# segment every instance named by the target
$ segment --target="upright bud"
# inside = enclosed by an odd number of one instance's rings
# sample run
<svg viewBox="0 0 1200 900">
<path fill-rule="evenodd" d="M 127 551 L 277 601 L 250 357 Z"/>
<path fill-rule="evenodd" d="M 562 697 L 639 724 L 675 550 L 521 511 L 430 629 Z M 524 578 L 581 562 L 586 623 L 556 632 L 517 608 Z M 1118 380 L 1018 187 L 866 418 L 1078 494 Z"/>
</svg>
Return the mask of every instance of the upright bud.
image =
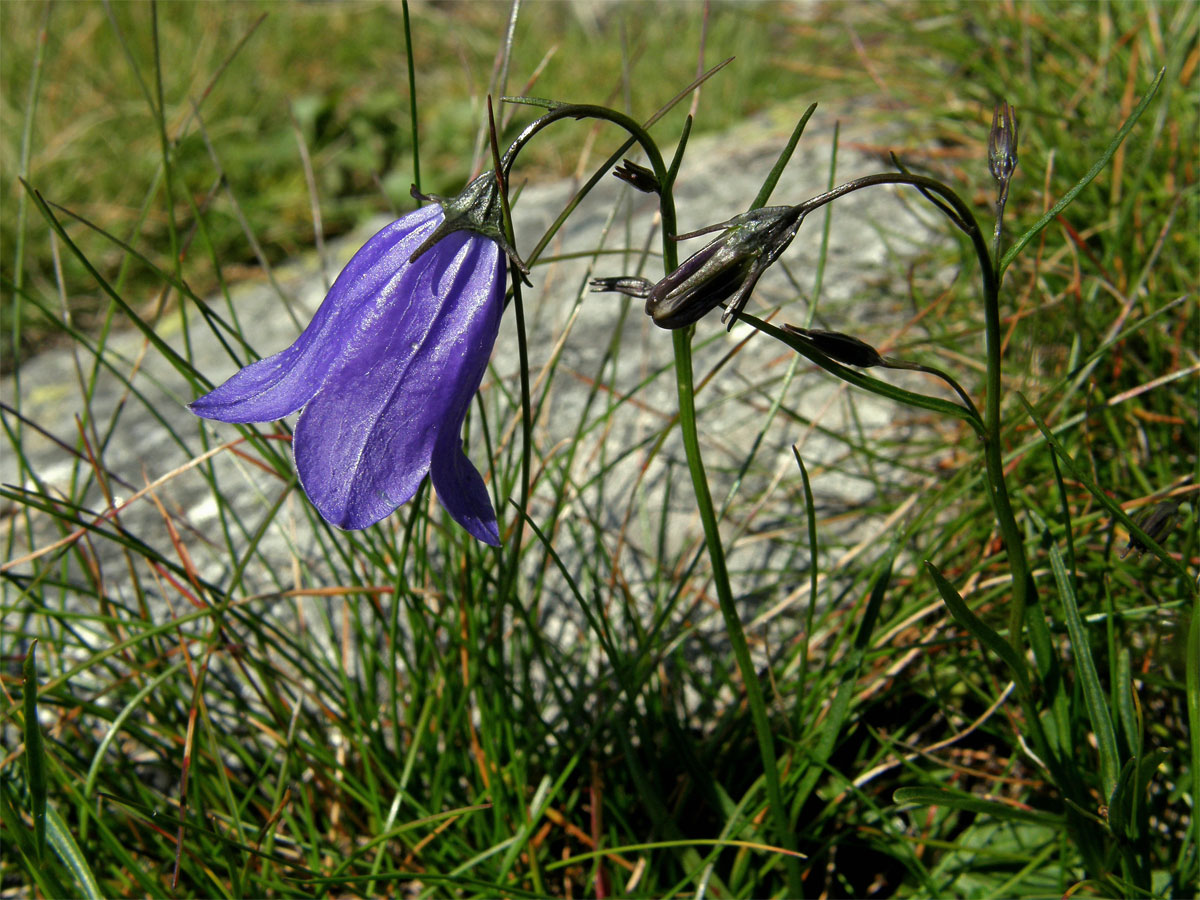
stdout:
<svg viewBox="0 0 1200 900">
<path fill-rule="evenodd" d="M 1003 99 L 995 106 L 988 144 L 989 166 L 994 179 L 1005 189 L 1015 170 L 1018 162 L 1018 126 L 1015 108 L 1012 107 Z"/>
<path fill-rule="evenodd" d="M 990 170 L 998 185 L 993 244 L 993 254 L 998 260 L 1003 228 L 1003 218 L 1008 196 L 1010 183 L 1018 162 L 1018 128 L 1016 111 L 1003 99 L 994 108 L 993 119 L 988 141 L 988 157 Z"/>
</svg>

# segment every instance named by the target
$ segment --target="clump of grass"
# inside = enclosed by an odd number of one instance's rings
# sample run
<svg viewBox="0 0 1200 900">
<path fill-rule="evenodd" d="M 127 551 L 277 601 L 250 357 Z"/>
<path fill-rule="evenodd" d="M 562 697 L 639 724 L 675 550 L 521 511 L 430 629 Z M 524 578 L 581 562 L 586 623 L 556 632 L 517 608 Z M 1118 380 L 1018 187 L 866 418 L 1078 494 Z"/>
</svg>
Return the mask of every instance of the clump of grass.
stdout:
<svg viewBox="0 0 1200 900">
<path fill-rule="evenodd" d="M 915 448 L 852 426 L 826 434 L 873 473 L 874 495 L 856 514 L 888 523 L 877 546 L 839 545 L 840 510 L 821 509 L 821 474 L 802 465 L 777 490 L 795 516 L 771 529 L 773 563 L 724 575 L 699 530 L 676 535 L 668 512 L 694 489 L 680 465 L 665 464 L 659 492 L 628 490 L 628 466 L 643 473 L 678 449 L 670 413 L 627 444 L 610 439 L 632 406 L 675 384 L 662 333 L 660 362 L 625 393 L 607 392 L 631 364 L 620 326 L 586 339 L 605 348 L 561 444 L 524 429 L 520 379 L 497 370 L 472 419 L 475 445 L 486 448 L 497 497 L 528 495 L 505 552 L 486 551 L 464 539 L 424 496 L 372 530 L 335 533 L 297 495 L 284 432 L 268 427 L 221 433 L 159 424 L 171 449 L 158 473 L 113 470 L 104 447 L 127 420 L 205 384 L 191 351 L 237 309 L 203 306 L 195 272 L 248 258 L 241 223 L 216 237 L 237 204 L 257 241 L 286 251 L 308 239 L 310 198 L 279 109 L 185 105 L 186 85 L 216 84 L 232 105 L 245 52 L 282 60 L 264 83 L 290 97 L 288 72 L 301 65 L 348 73 L 365 46 L 388 78 L 343 82 L 326 146 L 294 106 L 314 173 L 337 178 L 339 155 L 364 154 L 346 170 L 387 175 L 373 152 L 386 144 L 400 170 L 413 140 L 402 124 L 353 126 L 373 96 L 406 105 L 392 11 L 335 11 L 297 23 L 292 43 L 240 6 L 213 33 L 201 7 L 60 8 L 119 80 L 119 135 L 142 182 L 131 195 L 105 176 L 56 182 L 49 144 L 30 139 L 25 217 L 7 315 L 55 329 L 79 359 L 79 433 L 55 435 L 66 478 L 31 463 L 41 424 L 21 412 L 27 378 L 2 416 L 21 483 L 4 486 L 5 757 L 0 768 L 3 885 L 53 895 L 522 895 L 1043 894 L 1178 895 L 1196 883 L 1200 842 L 1190 811 L 1200 790 L 1200 617 L 1196 617 L 1196 214 L 1195 7 L 1156 5 L 1105 8 L 926 5 L 889 10 L 892 21 L 787 18 L 772 6 L 753 10 L 764 37 L 714 13 L 707 52 L 718 57 L 738 42 L 803 80 L 823 75 L 831 93 L 875 82 L 895 100 L 924 154 L 901 146 L 903 162 L 961 186 L 982 217 L 995 195 L 986 160 L 986 118 L 1001 95 L 1020 113 L 1020 169 L 1009 198 L 1007 233 L 1018 239 L 1102 157 L 1162 67 L 1158 93 L 1100 174 L 1006 263 L 1000 319 L 1006 378 L 989 398 L 973 357 L 985 326 L 971 256 L 952 249 L 942 261 L 965 272 L 951 284 L 907 278 L 913 323 L 895 357 L 933 359 L 999 412 L 1001 464 L 1033 585 L 1023 614 L 1012 617 L 1014 544 L 991 510 L 974 430 L 955 419 Z M 414 19 L 415 50 L 475 42 L 455 123 L 432 114 L 446 71 L 418 83 L 424 187 L 461 183 L 504 13 L 481 4 Z M 571 47 L 595 61 L 580 79 L 615 91 L 650 58 L 655 77 L 625 82 L 636 109 L 652 109 L 693 78 L 698 40 L 664 42 L 683 62 L 677 75 L 652 21 L 623 48 L 607 31 Z M 750 530 L 762 501 L 775 467 L 747 451 L 726 471 L 710 466 L 725 522 Z M 136 323 L 166 395 L 101 332 L 62 317 L 80 282 L 100 298 L 95 319 Z M 751 598 L 795 613 L 795 630 L 746 622 L 746 653 L 734 657 L 716 612 L 732 581 Z M 1177 500 L 1180 521 L 1158 550 L 1120 560 L 1127 509 Z M 510 67 L 517 84 L 540 63 L 562 10 L 552 5 L 520 19 Z M 801 428 L 823 429 L 802 402 L 770 380 L 733 397 Z M 134 286 L 134 273 L 185 306 L 179 345 L 163 343 Z M 707 83 L 697 122 L 709 116 L 721 89 L 764 97 L 755 67 Z M 699 446 L 710 459 L 725 444 L 703 426 L 718 400 L 702 368 L 695 382 Z M 562 130 L 531 165 L 572 168 L 587 132 Z M 556 349 L 530 389 L 536 415 L 568 376 Z M 35 136 L 57 83 L 49 44 L 33 82 Z M 542 74 L 539 92 L 579 100 L 562 50 Z M 324 222 L 368 184 L 352 175 L 340 189 L 317 183 Z M 919 495 L 889 489 L 878 468 L 892 462 L 925 475 Z M 235 175 L 241 131 L 264 128 L 248 159 L 265 181 Z M 189 30 L 216 36 L 189 55 L 171 52 Z M 93 400 L 106 380 L 125 391 L 114 410 Z M 681 122 L 667 117 L 654 135 L 670 146 Z M 230 353 L 244 359 L 256 336 L 249 325 Z M 936 478 L 914 457 L 946 459 Z M 778 352 L 756 338 L 740 353 Z M 767 426 L 737 447 L 759 447 Z M 1031 735 L 1040 726 L 1056 761 Z M 108 219 L 105 204 L 134 210 Z"/>
</svg>

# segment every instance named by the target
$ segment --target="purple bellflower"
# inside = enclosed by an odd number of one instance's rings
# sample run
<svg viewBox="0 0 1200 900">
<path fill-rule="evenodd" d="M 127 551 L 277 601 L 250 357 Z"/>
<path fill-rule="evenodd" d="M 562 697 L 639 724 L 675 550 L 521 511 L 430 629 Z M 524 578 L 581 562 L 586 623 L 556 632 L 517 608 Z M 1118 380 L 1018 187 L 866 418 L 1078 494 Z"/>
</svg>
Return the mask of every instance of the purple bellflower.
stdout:
<svg viewBox="0 0 1200 900">
<path fill-rule="evenodd" d="M 342 529 L 362 529 L 379 521 L 412 498 L 428 472 L 441 503 L 458 523 L 481 542 L 500 545 L 496 515 L 481 474 L 464 454 L 460 433 L 470 403 L 481 382 L 500 326 L 506 282 L 505 253 L 511 251 L 498 226 L 495 177 L 489 172 L 472 183 L 458 199 L 422 207 L 385 227 L 364 244 L 342 271 L 307 328 L 290 347 L 247 366 L 188 407 L 198 416 L 230 423 L 269 422 L 301 410 L 292 441 L 296 470 L 305 493 L 325 520 Z"/>
</svg>

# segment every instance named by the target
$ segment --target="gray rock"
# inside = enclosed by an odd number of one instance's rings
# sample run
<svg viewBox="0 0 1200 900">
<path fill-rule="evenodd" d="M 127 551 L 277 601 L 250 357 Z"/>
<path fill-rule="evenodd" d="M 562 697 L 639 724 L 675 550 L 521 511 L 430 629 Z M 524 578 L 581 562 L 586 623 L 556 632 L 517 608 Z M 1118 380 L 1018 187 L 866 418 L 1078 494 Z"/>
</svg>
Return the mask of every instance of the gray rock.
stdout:
<svg viewBox="0 0 1200 900">
<path fill-rule="evenodd" d="M 534 403 L 535 487 L 528 514 L 541 526 L 557 515 L 552 542 L 580 591 L 652 591 L 661 567 L 702 548 L 702 537 L 677 428 L 671 336 L 642 315 L 641 302 L 587 291 L 593 275 L 660 274 L 654 200 L 607 177 L 574 213 L 532 272 L 533 288 L 524 291 Z M 841 384 L 743 324 L 726 333 L 715 312 L 697 327 L 695 359 L 701 437 L 714 497 L 719 504 L 734 490 L 738 499 L 724 526 L 731 573 L 747 619 L 763 622 L 788 611 L 807 588 L 808 553 L 800 481 L 792 450 L 794 444 L 813 475 L 825 553 L 885 539 L 880 522 L 852 514 L 881 488 L 907 493 L 936 464 L 924 418 Z M 293 491 L 246 561 L 240 556 L 286 484 L 286 472 L 270 474 L 228 450 L 212 457 L 213 470 L 248 531 L 232 536 L 232 558 L 222 537 L 223 519 L 195 457 L 208 447 L 238 437 L 237 427 L 200 421 L 185 410 L 194 388 L 131 328 L 112 336 L 105 354 L 114 368 L 98 376 L 91 421 L 118 505 L 149 482 L 186 544 L 200 578 L 225 587 L 240 572 L 240 595 L 336 582 L 298 491 Z M 950 240 L 948 230 L 919 198 L 878 187 L 835 203 L 819 307 L 811 307 L 823 225 L 821 214 L 811 216 L 785 256 L 761 281 L 748 309 L 761 316 L 780 306 L 776 322 L 818 323 L 877 341 L 901 323 L 906 284 L 890 280 L 929 246 Z M 793 123 L 761 118 L 725 134 L 692 141 L 677 186 L 679 229 L 690 232 L 746 210 L 786 140 Z M 75 367 L 93 364 L 79 349 L 51 351 L 20 365 L 20 407 L 25 417 L 67 445 L 76 447 L 83 404 Z M 515 316 L 506 315 L 482 394 L 493 444 L 520 443 L 519 417 L 505 397 L 520 395 Z M 22 471 L 11 451 L 0 457 L 0 481 L 56 494 L 90 472 L 86 461 L 26 426 L 25 444 L 32 473 Z M 298 331 L 275 287 L 260 280 L 233 287 L 233 308 L 257 354 L 268 355 L 291 343 Z M 274 277 L 302 323 L 319 306 L 332 275 L 384 221 L 380 219 L 328 247 L 334 270 L 323 273 L 314 254 L 277 269 Z M 832 118 L 819 110 L 770 200 L 774 204 L 794 203 L 823 191 L 829 179 Z M 572 181 L 524 185 L 514 213 L 519 249 L 526 253 L 576 190 Z M 562 602 L 546 604 L 537 614 L 550 639 L 566 641 L 585 626 L 564 580 L 537 554 L 530 554 L 530 575 L 544 570 Z M 122 529 L 178 560 L 161 512 L 147 495 L 120 511 Z M 194 366 L 217 384 L 238 367 L 195 313 L 188 324 Z M 47 515 L 31 514 L 33 548 L 25 544 L 26 521 L 9 513 L 2 527 L 15 530 L 15 557 L 50 545 L 63 535 Z M 855 134 L 843 129 L 837 181 L 887 168 L 886 162 L 853 150 Z M 109 590 L 119 595 L 124 557 L 116 541 L 95 540 L 92 544 Z M 692 626 L 720 631 L 713 602 L 699 596 Z M 168 316 L 158 333 L 181 353 L 186 346 L 178 316 Z M 485 456 L 475 415 L 469 456 L 482 467 Z M 559 507 L 550 487 L 567 477 L 576 486 Z M 868 441 L 875 454 L 852 454 L 841 434 Z M 910 375 L 902 380 L 931 393 L 945 393 L 926 377 Z M 92 518 L 107 506 L 101 489 L 86 494 Z M 784 386 L 782 413 L 763 427 Z M 2 394 L 11 405 L 18 385 L 7 377 Z M 683 244 L 681 258 L 701 247 L 708 237 Z M 517 518 L 510 505 L 498 511 L 506 526 Z M 648 610 L 658 601 L 647 595 L 637 602 Z M 602 524 L 601 548 L 590 521 Z M 754 445 L 755 462 L 740 473 Z"/>
</svg>

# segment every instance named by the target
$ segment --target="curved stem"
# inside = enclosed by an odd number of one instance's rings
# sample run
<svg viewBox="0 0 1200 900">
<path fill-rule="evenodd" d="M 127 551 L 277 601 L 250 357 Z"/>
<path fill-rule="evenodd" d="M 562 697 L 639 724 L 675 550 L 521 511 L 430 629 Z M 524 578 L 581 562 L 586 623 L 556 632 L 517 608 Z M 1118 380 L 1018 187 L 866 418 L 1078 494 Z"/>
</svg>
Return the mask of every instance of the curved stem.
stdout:
<svg viewBox="0 0 1200 900">
<path fill-rule="evenodd" d="M 976 421 L 982 422 L 982 418 L 974 404 L 973 400 L 956 380 L 946 372 L 935 367 L 923 364 L 883 357 L 883 368 L 917 371 L 932 375 L 942 380 L 958 395 L 964 406 L 973 415 L 972 425 Z"/>
<path fill-rule="evenodd" d="M 516 157 L 532 137 L 551 124 L 566 118 L 594 118 L 610 122 L 624 129 L 646 154 L 662 189 L 660 204 L 665 261 L 669 272 L 677 266 L 677 249 L 675 245 L 676 217 L 670 186 L 673 176 L 664 163 L 661 152 L 645 127 L 629 116 L 602 106 L 583 104 L 559 104 L 552 101 L 544 101 L 550 110 L 526 126 L 505 152 L 500 161 L 500 170 L 506 185 Z"/>
<path fill-rule="evenodd" d="M 985 238 L 969 206 L 949 187 L 931 178 L 905 173 L 883 173 L 858 179 L 839 186 L 802 204 L 806 213 L 856 190 L 882 184 L 903 184 L 915 187 L 924 194 L 933 194 L 945 201 L 951 210 L 943 209 L 971 241 L 980 265 L 983 283 L 987 374 L 984 416 L 984 455 L 989 495 L 1006 548 L 1013 584 L 1010 612 L 1010 638 L 1019 653 L 1022 642 L 1024 617 L 1027 604 L 1035 595 L 1021 534 L 1011 507 L 1003 470 L 1000 413 L 1002 359 L 999 308 L 999 283 L 995 266 Z"/>
<path fill-rule="evenodd" d="M 673 331 L 680 425 L 693 488 L 704 529 L 707 548 L 720 607 L 730 642 L 743 682 L 764 769 L 764 778 L 771 818 L 779 840 L 786 849 L 794 851 L 796 847 L 794 832 L 789 823 L 778 771 L 778 763 L 762 690 L 732 594 L 716 515 L 701 455 L 696 424 L 691 349 L 691 327 Z M 677 166 L 667 169 L 660 151 L 644 127 L 628 116 L 605 107 L 586 105 L 556 105 L 524 129 L 501 159 L 501 169 L 506 179 L 517 154 L 532 137 L 553 122 L 565 118 L 597 118 L 611 122 L 626 130 L 645 152 L 659 183 L 664 267 L 667 273 L 677 269 L 676 216 L 673 198 L 673 182 Z M 802 875 L 796 856 L 785 856 L 789 895 L 799 896 L 802 889 Z"/>
</svg>

